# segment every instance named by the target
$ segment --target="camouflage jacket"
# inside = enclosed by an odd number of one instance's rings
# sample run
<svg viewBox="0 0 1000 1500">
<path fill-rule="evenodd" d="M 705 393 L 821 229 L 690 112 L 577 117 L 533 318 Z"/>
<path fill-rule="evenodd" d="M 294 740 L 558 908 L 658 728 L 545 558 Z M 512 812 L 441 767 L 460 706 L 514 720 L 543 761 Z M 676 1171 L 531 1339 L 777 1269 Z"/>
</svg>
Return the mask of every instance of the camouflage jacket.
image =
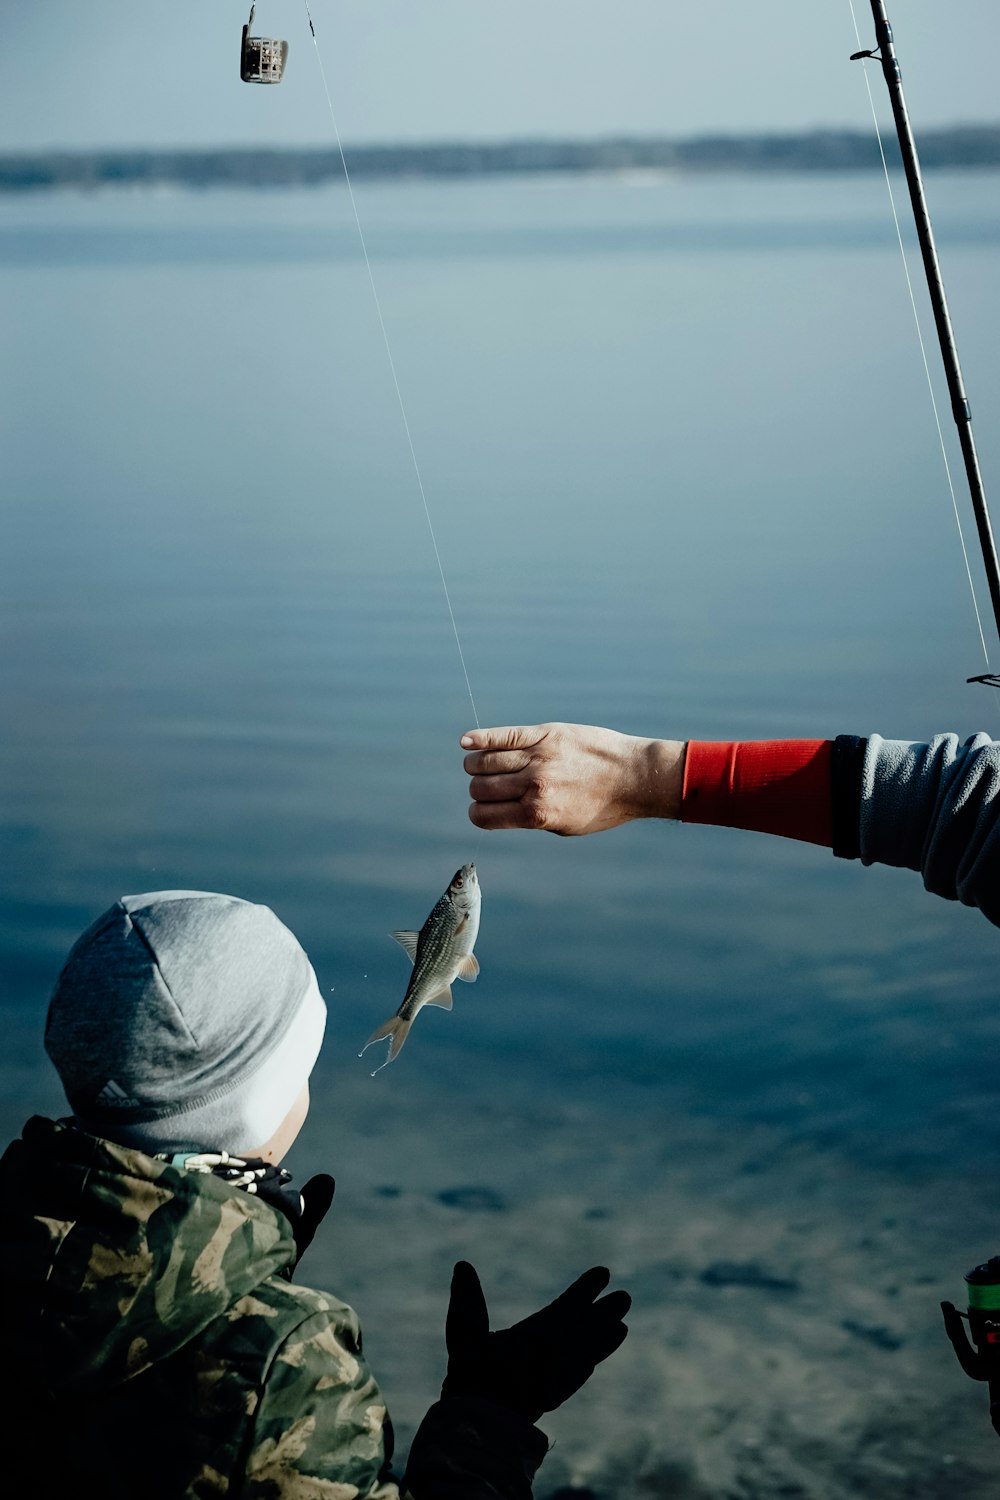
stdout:
<svg viewBox="0 0 1000 1500">
<path fill-rule="evenodd" d="M 391 1473 L 392 1439 L 384 1402 L 363 1355 L 358 1320 L 352 1309 L 331 1295 L 290 1283 L 296 1252 L 290 1224 L 277 1208 L 210 1175 L 195 1174 L 36 1116 L 0 1160 L 0 1336 L 6 1382 L 4 1492 L 12 1496 L 63 1497 L 94 1491 L 105 1500 L 218 1500 L 401 1500 L 402 1486 Z M 431 1408 L 413 1443 L 405 1491 L 414 1500 L 526 1500 L 546 1445 L 542 1433 L 490 1402 L 444 1400 Z"/>
</svg>

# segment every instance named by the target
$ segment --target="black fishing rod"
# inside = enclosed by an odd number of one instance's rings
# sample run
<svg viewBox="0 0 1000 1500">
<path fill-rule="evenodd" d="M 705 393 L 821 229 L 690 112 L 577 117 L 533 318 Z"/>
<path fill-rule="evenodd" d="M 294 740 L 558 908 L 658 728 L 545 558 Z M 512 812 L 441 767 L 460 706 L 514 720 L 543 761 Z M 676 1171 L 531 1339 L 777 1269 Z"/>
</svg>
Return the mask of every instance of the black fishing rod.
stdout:
<svg viewBox="0 0 1000 1500">
<path fill-rule="evenodd" d="M 970 404 L 966 395 L 929 214 L 926 203 L 915 141 L 911 130 L 891 28 L 883 0 L 870 0 L 876 31 L 877 48 L 852 54 L 852 60 L 871 58 L 879 61 L 888 88 L 952 405 L 973 504 L 998 633 L 1000 629 L 1000 569 L 972 429 Z M 951 1301 L 941 1302 L 946 1332 L 963 1371 L 971 1378 L 986 1383 L 989 1394 L 989 1414 L 994 1429 L 1000 1436 L 1000 1255 L 966 1273 L 968 1311 L 960 1312 Z M 967 680 L 1000 687 L 1000 676 L 988 672 Z"/>
<path fill-rule="evenodd" d="M 957 426 L 997 628 L 1000 637 L 1000 563 L 998 559 L 972 428 L 970 405 L 965 390 L 926 199 L 915 141 L 910 125 L 892 31 L 883 0 L 870 0 L 876 31 L 877 48 L 852 54 L 851 60 L 871 58 L 880 62 L 889 94 L 951 400 L 953 417 Z M 1000 686 L 1000 677 L 988 673 L 966 680 Z"/>
</svg>

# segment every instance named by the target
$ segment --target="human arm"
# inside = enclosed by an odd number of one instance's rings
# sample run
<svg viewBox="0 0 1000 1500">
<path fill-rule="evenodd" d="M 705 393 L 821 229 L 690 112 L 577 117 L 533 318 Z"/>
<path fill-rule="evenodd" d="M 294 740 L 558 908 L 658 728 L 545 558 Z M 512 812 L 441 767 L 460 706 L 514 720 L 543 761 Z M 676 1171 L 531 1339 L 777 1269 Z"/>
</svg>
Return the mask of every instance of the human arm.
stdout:
<svg viewBox="0 0 1000 1500">
<path fill-rule="evenodd" d="M 597 1364 L 614 1352 L 627 1337 L 624 1319 L 632 1301 L 624 1290 L 601 1296 L 611 1279 L 606 1268 L 592 1267 L 549 1304 L 509 1328 L 491 1331 L 486 1302 L 476 1270 L 464 1260 L 455 1265 L 446 1324 L 448 1364 L 440 1401 L 427 1415 L 412 1445 L 406 1476 L 407 1493 L 419 1500 L 530 1500 L 532 1479 L 547 1449 L 547 1439 L 533 1424 L 546 1412 L 556 1409 L 587 1381 Z M 463 1484 L 459 1470 L 463 1463 L 469 1470 Z"/>
<path fill-rule="evenodd" d="M 955 734 L 939 734 L 926 743 L 870 737 L 841 736 L 826 742 L 783 742 L 787 760 L 771 755 L 767 742 L 735 746 L 691 745 L 682 803 L 681 820 L 717 822 L 787 834 L 830 846 L 838 857 L 920 872 L 928 892 L 978 908 L 994 925 L 1000 925 L 1000 743 L 981 733 L 960 742 Z M 738 766 L 745 750 L 748 763 L 741 786 L 712 788 L 704 767 L 719 759 L 720 749 Z M 708 816 L 700 819 L 691 800 L 692 761 L 699 763 Z M 793 765 L 796 745 L 809 759 Z"/>
<path fill-rule="evenodd" d="M 527 1418 L 491 1400 L 470 1396 L 445 1396 L 429 1409 L 412 1440 L 401 1500 L 531 1500 L 534 1477 L 549 1447 L 546 1437 Z"/>
<path fill-rule="evenodd" d="M 547 1449 L 547 1439 L 522 1414 L 476 1394 L 455 1394 L 432 1405 L 413 1439 L 405 1482 L 392 1471 L 393 1433 L 382 1396 L 361 1351 L 361 1338 L 356 1316 L 345 1304 L 308 1288 L 274 1290 L 279 1307 L 295 1297 L 309 1312 L 274 1349 L 256 1402 L 240 1500 L 300 1500 L 305 1494 L 357 1494 L 358 1500 L 531 1500 L 533 1476 Z"/>
<path fill-rule="evenodd" d="M 479 729 L 462 737 L 472 802 L 468 815 L 478 828 L 535 828 L 567 836 L 599 832 L 639 818 L 725 823 L 829 843 L 829 742 L 804 741 L 722 744 L 644 738 L 590 725 L 551 723 L 534 726 Z M 819 808 L 820 822 L 805 815 Z"/>
<path fill-rule="evenodd" d="M 1000 926 L 1000 744 L 982 732 L 960 742 L 956 734 L 938 734 L 928 743 L 886 740 L 874 734 L 864 743 L 857 770 L 858 825 L 856 847 L 839 851 L 868 865 L 879 863 L 919 871 L 929 892 L 979 908 L 990 921 Z"/>
<path fill-rule="evenodd" d="M 751 829 L 826 845 L 838 856 L 918 870 L 928 891 L 978 908 L 1000 926 L 1000 743 L 981 733 L 960 742 L 954 734 L 938 735 L 927 743 L 845 736 L 830 740 L 719 742 L 648 741 L 580 724 L 476 730 L 462 738 L 472 800 L 470 819 L 483 828 L 542 828 L 562 834 L 581 834 L 611 827 L 635 817 L 657 817 Z"/>
<path fill-rule="evenodd" d="M 307 1493 L 347 1493 L 350 1486 L 365 1500 L 400 1500 L 400 1490 L 391 1470 L 393 1436 L 384 1401 L 363 1355 L 357 1317 L 349 1306 L 307 1288 L 289 1291 L 288 1296 L 300 1298 L 307 1315 L 287 1333 L 270 1357 L 262 1385 L 256 1394 L 241 1500 L 295 1500 Z"/>
</svg>

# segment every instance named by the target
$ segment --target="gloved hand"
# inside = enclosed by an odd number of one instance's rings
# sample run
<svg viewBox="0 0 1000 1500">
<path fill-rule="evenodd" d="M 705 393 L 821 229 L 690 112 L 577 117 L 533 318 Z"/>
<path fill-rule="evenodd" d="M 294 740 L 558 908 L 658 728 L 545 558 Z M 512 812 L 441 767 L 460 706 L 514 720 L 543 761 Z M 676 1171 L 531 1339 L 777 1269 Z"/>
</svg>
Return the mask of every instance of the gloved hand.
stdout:
<svg viewBox="0 0 1000 1500">
<path fill-rule="evenodd" d="M 297 1263 L 311 1243 L 322 1220 L 330 1209 L 335 1191 L 335 1179 L 328 1174 L 319 1174 L 309 1179 L 303 1186 L 300 1193 L 301 1213 L 293 1223 L 293 1233 L 297 1249 Z"/>
<path fill-rule="evenodd" d="M 619 1290 L 595 1301 L 611 1279 L 607 1268 L 592 1267 L 551 1303 L 510 1328 L 491 1332 L 486 1302 L 477 1273 L 471 1264 L 460 1260 L 454 1267 L 446 1326 L 448 1366 L 441 1396 L 477 1396 L 497 1402 L 535 1422 L 544 1412 L 556 1409 L 585 1383 L 597 1365 L 623 1343 L 628 1330 L 622 1321 L 632 1303 L 629 1294 Z"/>
</svg>

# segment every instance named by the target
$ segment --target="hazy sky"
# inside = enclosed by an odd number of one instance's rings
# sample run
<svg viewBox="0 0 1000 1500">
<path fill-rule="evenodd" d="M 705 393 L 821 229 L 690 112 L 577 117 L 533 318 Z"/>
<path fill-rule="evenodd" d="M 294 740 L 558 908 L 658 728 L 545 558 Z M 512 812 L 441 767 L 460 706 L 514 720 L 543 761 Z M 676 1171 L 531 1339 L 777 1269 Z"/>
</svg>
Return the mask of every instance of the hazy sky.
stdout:
<svg viewBox="0 0 1000 1500">
<path fill-rule="evenodd" d="M 847 60 L 856 43 L 848 0 L 474 0 L 311 0 L 311 8 L 342 134 L 348 142 L 653 133 L 674 136 L 716 131 L 801 129 L 821 125 L 865 126 L 869 117 L 860 66 Z M 331 130 L 303 0 L 259 0 L 255 32 L 287 38 L 291 49 L 285 81 L 275 89 L 243 85 L 238 78 L 239 43 L 250 0 L 92 0 L 0 0 L 5 62 L 0 108 L 0 150 L 56 146 L 328 143 Z M 891 0 L 890 10 L 914 127 L 1000 118 L 997 76 L 1000 0 Z M 869 0 L 853 0 L 865 46 L 874 40 Z M 881 75 L 875 71 L 880 110 L 887 109 Z"/>
</svg>

